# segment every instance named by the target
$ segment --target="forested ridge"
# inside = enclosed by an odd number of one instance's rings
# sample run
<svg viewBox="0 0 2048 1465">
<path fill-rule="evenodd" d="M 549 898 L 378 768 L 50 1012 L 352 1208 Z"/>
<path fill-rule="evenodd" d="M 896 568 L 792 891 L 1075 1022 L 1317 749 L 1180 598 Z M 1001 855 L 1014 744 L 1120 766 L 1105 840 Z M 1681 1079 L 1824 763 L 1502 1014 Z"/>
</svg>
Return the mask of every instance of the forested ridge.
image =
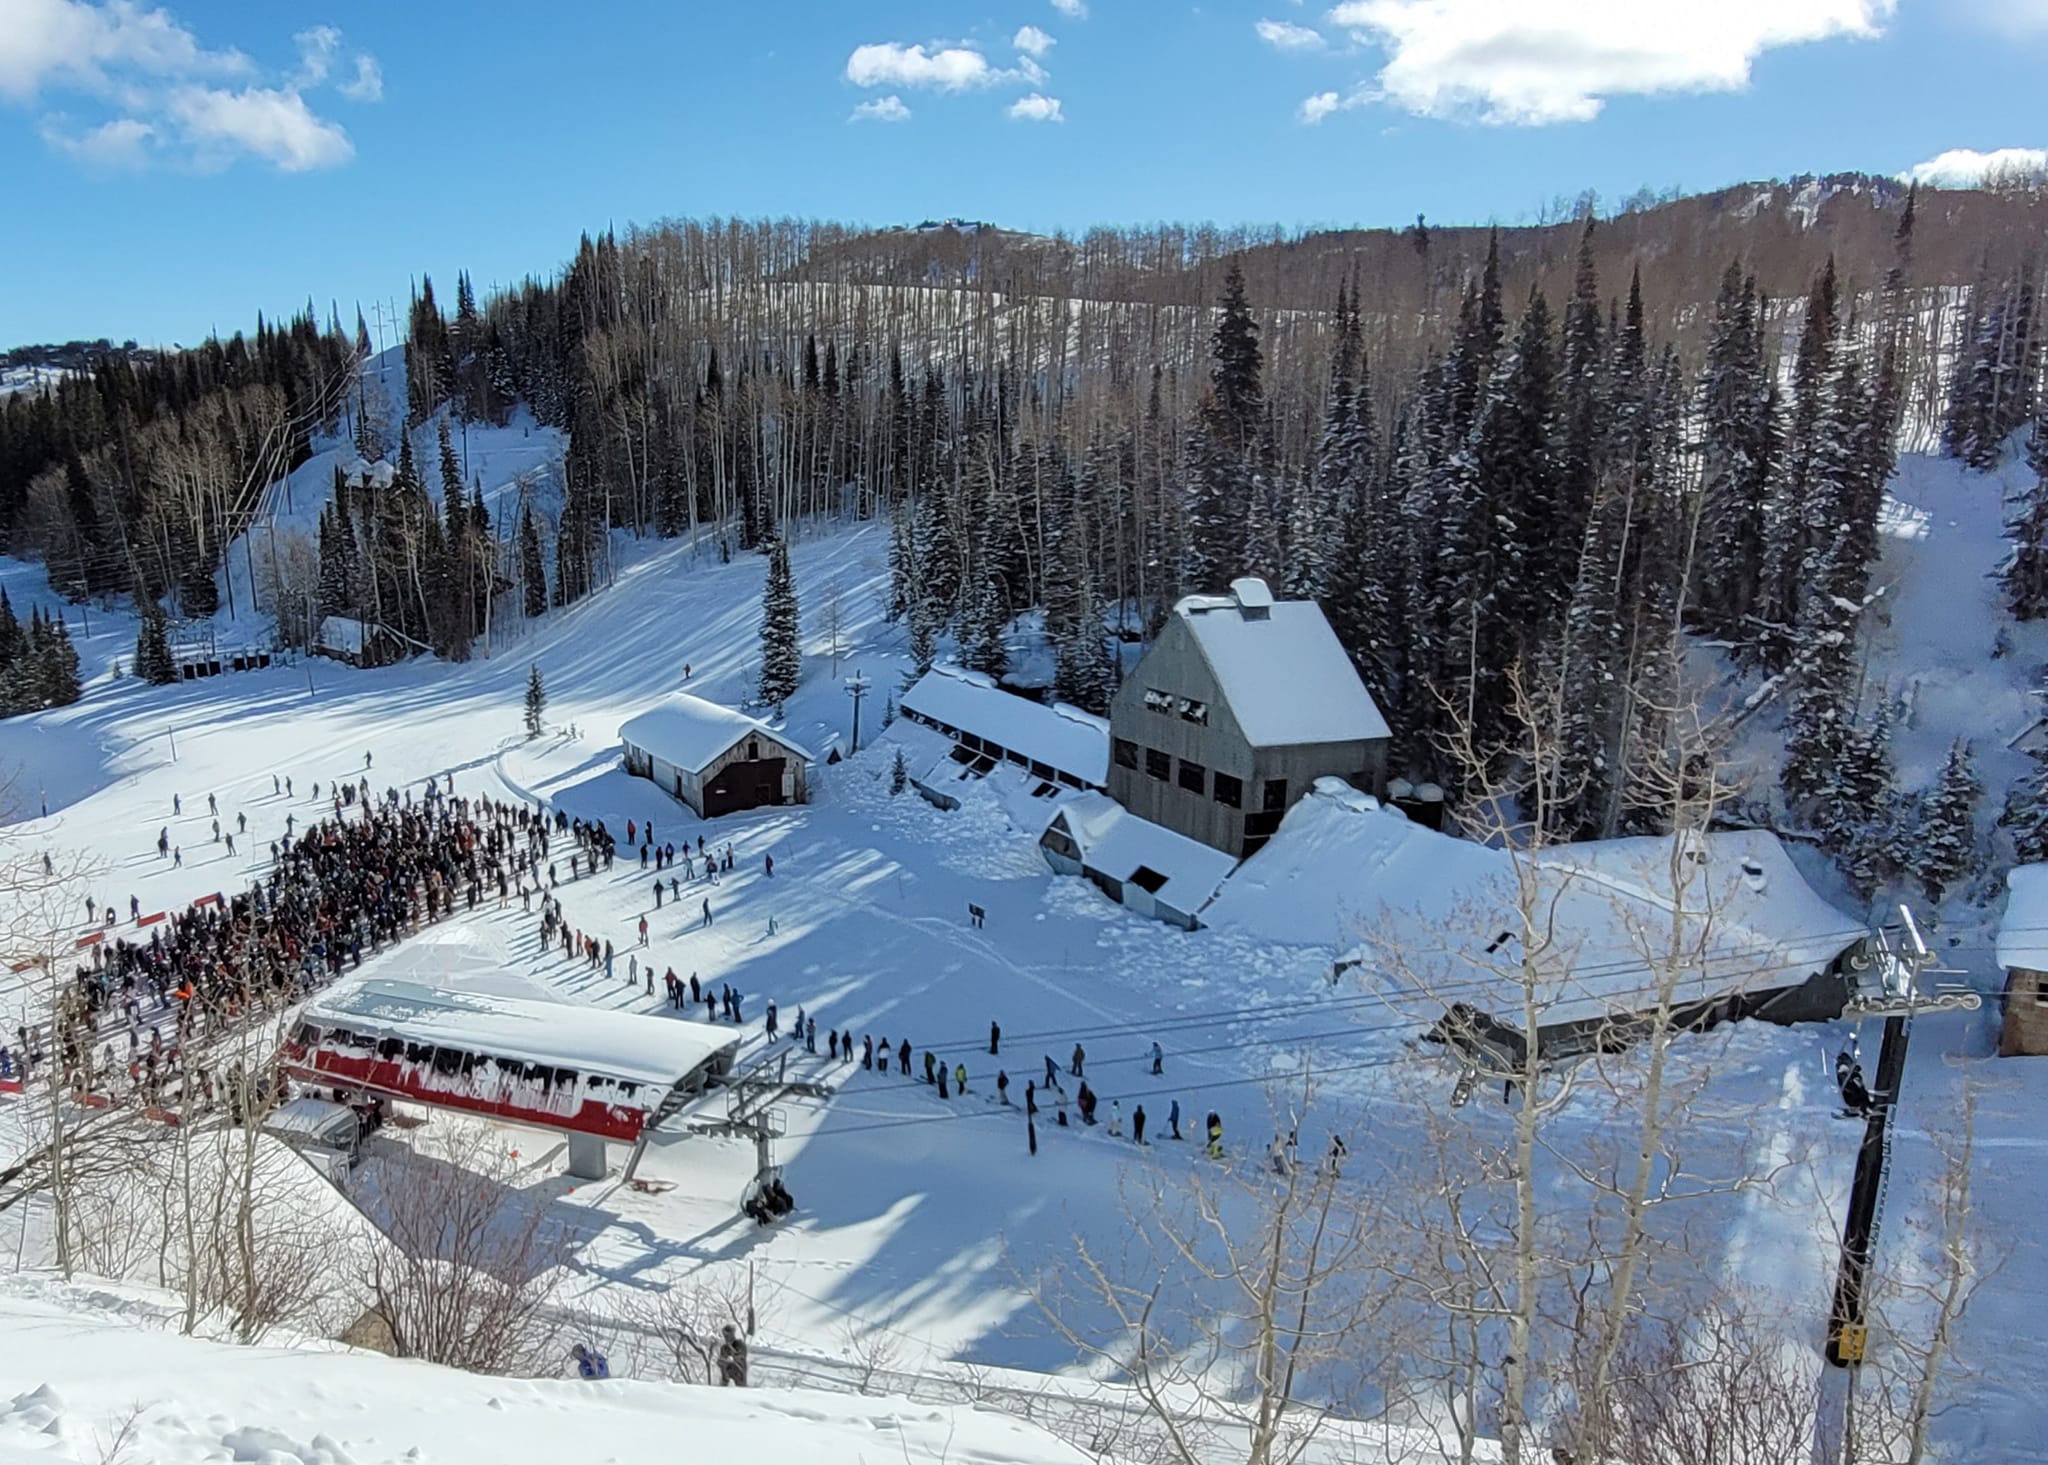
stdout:
<svg viewBox="0 0 2048 1465">
<path fill-rule="evenodd" d="M 491 615 L 539 615 L 596 587 L 607 532 L 710 535 L 729 554 L 772 548 L 792 522 L 838 517 L 887 523 L 894 605 L 921 665 L 950 637 L 967 663 L 1001 675 L 1012 618 L 1039 607 L 1057 653 L 1056 694 L 1100 711 L 1115 682 L 1110 639 L 1155 627 L 1177 597 L 1250 572 L 1322 603 L 1395 729 L 1398 769 L 1450 783 L 1449 734 L 1508 752 L 1535 687 L 1557 732 L 1553 833 L 1585 836 L 1637 828 L 1681 702 L 1679 645 L 1718 642 L 1786 707 L 1785 803 L 1873 889 L 1913 859 L 1926 809 L 1891 788 L 1886 701 L 1860 685 L 1857 656 L 1885 484 L 1903 438 L 1985 465 L 2042 409 L 2034 308 L 2048 200 L 2036 192 L 1914 194 L 1875 179 L 1750 186 L 1603 218 L 1581 206 L 1537 227 L 1269 234 L 1165 227 L 1051 240 L 985 228 L 870 232 L 796 223 L 680 222 L 584 239 L 564 270 L 479 301 L 465 275 L 449 312 L 422 278 L 407 322 L 405 400 L 388 417 L 364 392 L 368 331 L 331 310 L 144 360 L 108 352 L 86 374 L 0 404 L 0 534 L 72 594 L 170 599 L 185 616 L 211 614 L 223 551 L 258 515 L 264 486 L 334 433 L 391 471 L 338 483 L 320 526 L 313 615 L 358 615 L 458 659 Z M 519 405 L 567 436 L 558 510 L 493 524 L 451 441 L 449 422 L 505 422 Z M 2024 619 L 2048 610 L 2048 487 L 2016 516 L 2009 604 Z"/>
</svg>

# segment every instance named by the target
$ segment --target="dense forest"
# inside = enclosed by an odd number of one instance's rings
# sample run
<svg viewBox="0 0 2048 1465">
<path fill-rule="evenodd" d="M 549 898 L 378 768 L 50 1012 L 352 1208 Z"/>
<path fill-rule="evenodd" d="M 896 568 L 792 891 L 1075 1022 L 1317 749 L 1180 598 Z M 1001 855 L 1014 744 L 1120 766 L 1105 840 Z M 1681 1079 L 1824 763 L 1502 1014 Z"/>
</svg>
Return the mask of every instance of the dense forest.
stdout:
<svg viewBox="0 0 2048 1465">
<path fill-rule="evenodd" d="M 2035 301 L 2048 199 L 2035 192 L 1914 194 L 1878 179 L 1751 186 L 1604 217 L 1585 199 L 1535 227 L 1267 234 L 1167 227 L 1051 240 L 985 228 L 860 231 L 796 223 L 682 222 L 584 239 L 566 268 L 481 301 L 460 277 L 452 312 L 420 281 L 404 340 L 406 399 L 385 410 L 365 395 L 368 330 L 313 315 L 143 361 L 110 351 L 83 374 L 0 404 L 0 532 L 11 552 L 43 558 L 60 590 L 213 614 L 224 548 L 260 518 L 265 488 L 330 434 L 389 471 L 338 480 L 320 524 L 306 615 L 275 612 L 287 640 L 331 614 L 370 618 L 407 642 L 458 660 L 491 616 L 539 615 L 593 591 L 609 533 L 711 536 L 727 555 L 775 549 L 792 523 L 863 518 L 888 525 L 893 605 L 920 665 L 949 637 L 968 664 L 1002 675 L 1013 617 L 1039 608 L 1056 651 L 1055 694 L 1100 710 L 1115 684 L 1113 642 L 1154 628 L 1178 596 L 1251 572 L 1323 604 L 1397 733 L 1397 765 L 1459 793 L 1445 738 L 1524 758 L 1529 688 L 1540 692 L 1563 795 L 1545 805 L 1554 833 L 1574 837 L 1637 829 L 1675 746 L 1682 645 L 1716 642 L 1785 706 L 1784 807 L 1870 889 L 1930 856 L 1927 829 L 1976 797 L 1966 754 L 1925 801 L 1892 789 L 1885 700 L 1856 670 L 1884 488 L 1902 439 L 1985 465 L 2042 407 Z M 450 421 L 503 423 L 521 406 L 568 437 L 556 501 L 493 524 L 452 446 Z M 2048 486 L 2018 513 L 2009 589 L 2015 616 L 2048 614 Z"/>
</svg>

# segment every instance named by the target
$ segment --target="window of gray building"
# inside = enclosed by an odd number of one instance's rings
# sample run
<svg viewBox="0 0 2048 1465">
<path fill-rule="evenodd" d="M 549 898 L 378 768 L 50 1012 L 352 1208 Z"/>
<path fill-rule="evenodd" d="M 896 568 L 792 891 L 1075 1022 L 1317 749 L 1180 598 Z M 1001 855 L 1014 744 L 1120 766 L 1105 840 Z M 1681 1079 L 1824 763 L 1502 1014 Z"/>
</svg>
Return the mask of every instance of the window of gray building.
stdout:
<svg viewBox="0 0 2048 1465">
<path fill-rule="evenodd" d="M 1243 807 L 1243 784 L 1240 778 L 1219 771 L 1215 774 L 1213 795 L 1216 802 L 1234 809 Z"/>
<path fill-rule="evenodd" d="M 1178 782 L 1182 789 L 1198 794 L 1206 793 L 1207 770 L 1205 766 L 1184 758 L 1179 761 L 1178 772 Z"/>
<path fill-rule="evenodd" d="M 1121 738 L 1112 738 L 1113 757 L 1117 766 L 1134 769 L 1138 766 L 1137 747 L 1135 743 Z"/>
<path fill-rule="evenodd" d="M 1146 688 L 1144 695 L 1144 702 L 1148 711 L 1171 715 L 1175 707 L 1176 699 L 1172 694 L 1155 688 Z"/>
<path fill-rule="evenodd" d="M 1164 781 L 1171 777 L 1171 758 L 1166 752 L 1148 747 L 1145 751 L 1147 775 L 1157 780 Z"/>
<path fill-rule="evenodd" d="M 1208 723 L 1208 710 L 1205 702 L 1182 697 L 1178 702 L 1179 713 L 1182 719 L 1205 727 Z"/>
</svg>

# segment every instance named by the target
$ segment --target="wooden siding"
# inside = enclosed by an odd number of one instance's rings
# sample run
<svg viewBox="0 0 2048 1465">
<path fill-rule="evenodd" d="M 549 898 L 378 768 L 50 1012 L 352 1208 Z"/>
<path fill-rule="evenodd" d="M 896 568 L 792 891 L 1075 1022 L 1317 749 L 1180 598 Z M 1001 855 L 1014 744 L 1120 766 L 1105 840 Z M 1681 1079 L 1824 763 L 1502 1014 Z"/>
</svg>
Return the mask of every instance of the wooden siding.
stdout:
<svg viewBox="0 0 2048 1465">
<path fill-rule="evenodd" d="M 2048 975 L 2027 969 L 2014 969 L 2009 972 L 2005 995 L 2005 1008 L 1999 1051 L 2002 1056 L 2048 1056 Z"/>
<path fill-rule="evenodd" d="M 1234 855 L 1246 854 L 1248 815 L 1256 846 L 1278 819 L 1261 819 L 1269 780 L 1286 782 L 1283 810 L 1301 797 L 1319 777 L 1336 776 L 1373 795 L 1384 796 L 1386 747 L 1382 739 L 1255 748 L 1245 736 L 1190 628 L 1175 614 L 1118 691 L 1111 705 L 1110 795 L 1136 815 Z M 1200 702 L 1208 709 L 1206 725 L 1186 720 L 1176 706 L 1163 712 L 1148 705 L 1147 691 Z M 1239 779 L 1243 786 L 1240 809 L 1215 801 L 1215 775 L 1220 772 Z M 1205 790 L 1198 794 L 1180 786 L 1182 763 L 1201 765 Z M 1170 760 L 1163 780 L 1147 772 L 1146 750 L 1166 753 Z M 1117 762 L 1118 740 L 1137 746 L 1137 767 L 1128 769 Z M 1315 696 L 1315 688 L 1302 688 L 1301 696 Z"/>
<path fill-rule="evenodd" d="M 802 751 L 765 731 L 746 733 L 702 770 L 681 769 L 631 744 L 626 744 L 626 766 L 629 772 L 651 779 L 660 789 L 681 801 L 702 817 L 704 809 L 704 789 L 726 767 L 764 757 L 784 759 L 784 788 L 777 804 L 807 803 L 806 759 Z"/>
</svg>

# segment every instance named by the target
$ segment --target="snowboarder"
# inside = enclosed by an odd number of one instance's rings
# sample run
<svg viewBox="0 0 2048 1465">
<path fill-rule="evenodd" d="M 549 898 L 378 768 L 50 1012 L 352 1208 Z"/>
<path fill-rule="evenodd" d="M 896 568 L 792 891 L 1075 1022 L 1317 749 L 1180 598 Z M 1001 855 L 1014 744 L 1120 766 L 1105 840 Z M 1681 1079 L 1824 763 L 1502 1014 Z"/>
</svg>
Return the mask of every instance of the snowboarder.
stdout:
<svg viewBox="0 0 2048 1465">
<path fill-rule="evenodd" d="M 911 1076 L 911 1046 L 906 1038 L 900 1042 L 898 1053 L 901 1076 Z"/>
<path fill-rule="evenodd" d="M 208 799 L 209 815 L 217 815 L 217 800 L 215 794 L 209 793 Z"/>
<path fill-rule="evenodd" d="M 702 926 L 707 928 L 713 924 L 713 918 L 711 908 L 707 897 L 702 903 Z"/>
<path fill-rule="evenodd" d="M 836 1062 L 839 1056 L 839 1038 L 836 1030 L 828 1030 L 829 1057 Z"/>
<path fill-rule="evenodd" d="M 947 1068 L 942 1064 L 938 1068 L 938 1095 L 943 1100 L 950 1099 Z"/>
<path fill-rule="evenodd" d="M 924 1081 L 929 1085 L 934 1084 L 936 1080 L 935 1073 L 936 1059 L 934 1054 L 927 1050 L 923 1055 Z"/>
<path fill-rule="evenodd" d="M 1177 1098 L 1171 1101 L 1169 1112 L 1170 1137 L 1176 1141 L 1182 1138 L 1179 1125 L 1180 1121 L 1180 1108 Z"/>
<path fill-rule="evenodd" d="M 963 1062 L 955 1065 L 955 1088 L 963 1095 L 968 1091 L 968 1074 Z"/>
<path fill-rule="evenodd" d="M 1141 1103 L 1134 1107 L 1132 1119 L 1132 1136 L 1135 1143 L 1142 1146 L 1145 1142 L 1144 1135 L 1146 1123 L 1146 1113 Z"/>
<path fill-rule="evenodd" d="M 1153 1076 L 1161 1076 L 1163 1072 L 1163 1053 L 1160 1043 L 1155 1040 L 1151 1045 L 1151 1072 Z"/>
<path fill-rule="evenodd" d="M 772 1043 L 778 1039 L 778 1008 L 776 1002 L 771 999 L 767 1004 L 765 1012 L 765 1031 L 767 1039 Z"/>
<path fill-rule="evenodd" d="M 817 1051 L 816 1042 L 816 1029 L 815 1016 L 807 1018 L 804 1037 L 806 1049 L 809 1053 L 815 1055 Z"/>
<path fill-rule="evenodd" d="M 873 1062 L 874 1039 L 872 1035 L 866 1035 L 863 1040 L 861 1064 L 864 1070 L 872 1070 Z"/>
<path fill-rule="evenodd" d="M 1073 1051 L 1070 1070 L 1072 1076 L 1082 1077 L 1084 1073 L 1085 1052 L 1081 1044 L 1077 1042 Z"/>
<path fill-rule="evenodd" d="M 1009 1083 L 1006 1072 L 999 1069 L 996 1079 L 996 1085 L 1000 1103 L 1006 1106 L 1010 1103 L 1007 1094 Z"/>
<path fill-rule="evenodd" d="M 1107 1131 L 1110 1137 L 1121 1138 L 1123 1130 L 1122 1114 L 1120 1101 L 1112 1100 L 1112 1110 Z"/>
<path fill-rule="evenodd" d="M 774 863 L 772 853 L 764 855 L 764 868 L 766 877 L 772 877 L 774 870 Z"/>
<path fill-rule="evenodd" d="M 647 947 L 649 940 L 649 933 L 648 922 L 644 914 L 639 918 L 638 927 L 639 944 L 643 947 Z"/>
<path fill-rule="evenodd" d="M 246 813 L 238 813 L 237 818 L 237 833 L 246 833 Z"/>
<path fill-rule="evenodd" d="M 1054 1060 L 1049 1054 L 1044 1057 L 1045 1069 L 1045 1077 L 1044 1082 L 1047 1087 L 1057 1087 L 1057 1068 Z"/>
<path fill-rule="evenodd" d="M 989 1054 L 996 1057 L 999 1052 L 1000 1030 L 999 1025 L 993 1020 L 990 1027 Z"/>
</svg>

